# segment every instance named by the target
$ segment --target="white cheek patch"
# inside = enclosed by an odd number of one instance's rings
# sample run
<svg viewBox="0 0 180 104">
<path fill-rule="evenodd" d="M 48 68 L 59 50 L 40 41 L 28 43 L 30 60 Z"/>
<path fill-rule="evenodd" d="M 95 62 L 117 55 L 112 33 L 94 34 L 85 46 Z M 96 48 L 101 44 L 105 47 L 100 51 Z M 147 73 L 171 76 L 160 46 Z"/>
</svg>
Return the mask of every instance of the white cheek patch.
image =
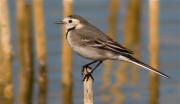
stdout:
<svg viewBox="0 0 180 104">
<path fill-rule="evenodd" d="M 66 28 L 69 29 L 74 27 L 74 26 L 70 24 L 66 24 Z"/>
<path fill-rule="evenodd" d="M 73 25 L 77 28 L 75 29 L 79 29 L 83 27 L 83 26 L 80 22 L 79 20 L 75 19 L 73 19 Z"/>
<path fill-rule="evenodd" d="M 62 20 L 66 22 L 66 28 L 69 29 L 75 27 L 77 29 L 79 29 L 83 27 L 82 23 L 81 25 L 80 22 L 80 21 L 76 19 L 68 18 L 64 18 L 66 19 Z M 72 20 L 71 24 L 70 22 L 69 24 L 69 20 Z"/>
</svg>

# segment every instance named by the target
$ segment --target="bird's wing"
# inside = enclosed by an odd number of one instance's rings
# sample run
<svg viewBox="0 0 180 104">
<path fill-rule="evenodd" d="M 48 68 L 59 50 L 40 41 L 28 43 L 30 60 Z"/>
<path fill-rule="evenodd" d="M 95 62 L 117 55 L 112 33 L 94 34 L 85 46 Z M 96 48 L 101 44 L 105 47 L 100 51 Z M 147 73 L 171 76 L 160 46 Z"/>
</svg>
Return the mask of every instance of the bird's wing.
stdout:
<svg viewBox="0 0 180 104">
<path fill-rule="evenodd" d="M 121 54 L 125 54 L 132 55 L 133 53 L 134 52 L 126 48 L 114 41 L 109 38 L 110 39 L 104 39 L 96 37 L 95 38 L 91 37 L 87 37 L 87 36 L 85 37 L 81 37 L 81 44 L 84 45 L 91 47 L 97 48 L 113 52 Z"/>
<path fill-rule="evenodd" d="M 81 31 L 79 35 L 82 35 L 80 36 L 81 38 L 81 43 L 84 43 L 82 44 L 87 45 L 91 47 L 102 49 L 110 51 L 117 53 L 126 54 L 132 55 L 133 53 L 134 52 L 126 48 L 114 41 L 109 37 L 105 34 L 101 32 L 96 33 L 93 31 L 85 30 L 87 31 Z"/>
<path fill-rule="evenodd" d="M 134 53 L 130 50 L 124 47 L 116 42 L 112 41 L 97 40 L 96 40 L 92 43 L 97 43 L 95 44 L 90 44 L 89 46 L 98 48 L 106 50 L 112 51 L 116 53 L 130 54 L 130 55 Z"/>
</svg>

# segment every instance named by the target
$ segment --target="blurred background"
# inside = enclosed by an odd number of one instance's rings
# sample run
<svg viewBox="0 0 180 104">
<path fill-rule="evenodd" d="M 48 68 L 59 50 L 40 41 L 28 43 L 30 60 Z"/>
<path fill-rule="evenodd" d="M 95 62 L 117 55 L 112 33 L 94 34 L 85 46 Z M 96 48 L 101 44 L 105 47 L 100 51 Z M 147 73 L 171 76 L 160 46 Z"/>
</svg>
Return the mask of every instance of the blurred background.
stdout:
<svg viewBox="0 0 180 104">
<path fill-rule="evenodd" d="M 134 65 L 125 62 L 109 61 L 104 62 L 93 74 L 95 80 L 93 85 L 94 87 L 94 103 L 99 104 L 179 104 L 180 100 L 180 30 L 180 0 L 0 0 L 0 84 L 0 104 L 83 104 L 83 87 L 81 71 L 82 66 L 90 61 L 83 58 L 73 53 L 66 43 L 65 36 L 62 26 L 54 24 L 54 22 L 62 19 L 66 16 L 72 14 L 80 15 L 109 35 L 111 37 L 135 52 L 135 56 L 140 59 L 170 76 L 170 79 L 165 79 Z"/>
</svg>

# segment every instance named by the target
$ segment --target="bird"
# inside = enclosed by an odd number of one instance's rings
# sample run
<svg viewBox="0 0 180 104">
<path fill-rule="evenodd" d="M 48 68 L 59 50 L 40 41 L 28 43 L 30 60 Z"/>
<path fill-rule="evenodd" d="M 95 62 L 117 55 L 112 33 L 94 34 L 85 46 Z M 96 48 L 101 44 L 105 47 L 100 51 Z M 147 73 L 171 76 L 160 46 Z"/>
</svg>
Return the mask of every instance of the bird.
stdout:
<svg viewBox="0 0 180 104">
<path fill-rule="evenodd" d="M 95 26 L 93 25 L 83 17 L 78 15 L 70 15 L 59 21 L 55 22 L 56 24 L 60 24 L 64 25 L 66 30 L 67 30 L 65 38 L 66 38 L 69 45 L 72 49 L 74 51 L 81 56 L 85 57 L 85 58 L 93 60 L 93 61 L 83 66 L 83 70 L 91 65 L 96 63 L 95 67 L 83 78 L 83 82 L 86 78 L 92 77 L 93 78 L 91 75 L 94 71 L 103 61 L 108 60 L 116 60 L 129 62 L 139 66 L 143 68 L 151 71 L 158 74 L 159 75 L 166 78 L 169 78 L 169 76 L 165 74 L 145 63 L 137 59 L 133 56 L 134 52 L 120 44 L 116 41 L 112 39 L 107 35 Z"/>
</svg>

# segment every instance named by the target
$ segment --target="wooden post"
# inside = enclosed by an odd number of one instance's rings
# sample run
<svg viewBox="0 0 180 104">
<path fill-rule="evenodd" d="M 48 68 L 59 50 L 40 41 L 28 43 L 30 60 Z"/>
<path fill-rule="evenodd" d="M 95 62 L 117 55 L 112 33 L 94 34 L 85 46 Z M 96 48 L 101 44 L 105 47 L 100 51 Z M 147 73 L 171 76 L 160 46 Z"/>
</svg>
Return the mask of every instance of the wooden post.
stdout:
<svg viewBox="0 0 180 104">
<path fill-rule="evenodd" d="M 20 60 L 19 58 L 21 71 L 20 74 L 20 99 L 19 104 L 32 104 L 33 80 L 33 43 L 32 38 L 33 40 L 32 26 L 32 9 L 30 5 L 25 4 L 25 1 L 23 0 L 19 0 L 17 3 L 17 24 L 18 34 L 19 50 L 19 54 Z"/>
<path fill-rule="evenodd" d="M 111 0 L 109 6 L 109 13 L 108 22 L 109 26 L 108 24 L 108 29 L 107 34 L 113 39 L 115 39 L 117 34 L 117 26 L 118 16 L 120 4 L 120 0 Z M 112 61 L 108 60 L 104 62 L 104 70 L 102 75 L 102 79 L 103 83 L 101 87 L 103 87 L 100 89 L 104 90 L 107 90 L 109 87 L 111 83 L 111 77 L 110 79 L 112 72 L 111 74 L 112 70 Z M 102 97 L 102 100 L 105 102 L 107 102 L 107 98 L 108 96 L 110 99 L 111 95 L 103 95 L 106 96 L 106 98 Z"/>
<path fill-rule="evenodd" d="M 158 33 L 159 27 L 159 0 L 149 0 L 149 29 L 150 27 L 149 32 L 149 44 L 150 58 L 150 62 L 151 66 L 157 69 L 159 69 L 159 31 Z M 159 102 L 159 78 L 157 74 L 151 72 L 150 77 L 150 104 L 158 104 Z"/>
<path fill-rule="evenodd" d="M 117 31 L 117 27 L 118 13 L 120 4 L 120 0 L 111 0 L 110 4 L 109 13 L 108 24 L 109 24 L 108 28 L 109 26 L 107 34 L 113 39 L 117 38 L 116 37 Z M 109 85 L 111 81 L 110 82 L 109 77 L 106 76 L 110 76 L 112 68 L 112 61 L 108 60 L 104 62 L 104 72 L 102 77 L 104 78 L 101 78 L 105 81 L 103 82 L 107 85 L 103 85 L 104 87 Z"/>
<path fill-rule="evenodd" d="M 83 83 L 84 83 L 84 104 L 94 104 L 93 90 L 93 80 L 90 76 L 87 81 L 87 79 L 85 79 Z M 93 69 L 90 68 L 86 68 L 88 69 L 85 69 L 83 73 L 85 74 L 83 75 L 85 75 Z"/>
<path fill-rule="evenodd" d="M 140 53 L 141 43 L 141 11 L 142 0 L 128 0 L 127 17 L 126 15 L 124 30 L 124 42 L 125 46 L 134 51 L 134 54 L 136 58 L 140 59 L 141 51 Z M 129 64 L 124 68 L 127 69 L 127 66 L 131 66 L 132 67 L 128 67 L 128 71 L 130 71 L 130 77 L 128 77 L 129 80 L 127 81 L 130 81 L 130 85 L 134 86 L 134 87 L 138 85 L 140 77 L 139 73 L 139 69 L 140 67 L 136 65 L 131 64 L 127 63 Z M 140 93 L 135 91 L 131 93 L 132 98 L 137 99 L 140 94 Z M 122 83 L 121 81 L 120 83 Z M 118 104 L 117 102 L 116 104 Z"/>
<path fill-rule="evenodd" d="M 0 59 L 1 63 L 0 72 L 0 103 L 5 104 L 12 104 L 13 102 L 13 91 L 12 74 L 12 56 L 13 58 L 12 49 L 11 38 L 9 18 L 8 5 L 8 0 L 1 0 L 0 3 L 0 14 L 1 12 L 0 19 L 0 38 L 1 52 Z"/>
<path fill-rule="evenodd" d="M 140 49 L 141 33 L 140 35 L 141 31 L 141 24 L 140 26 L 141 22 L 141 4 L 142 0 L 129 0 L 128 3 L 127 16 L 125 20 L 126 21 L 125 25 L 124 38 L 124 42 L 125 46 L 134 51 L 135 53 L 136 58 L 140 58 Z M 132 79 L 131 79 L 134 84 L 137 84 L 138 80 L 140 79 L 138 74 L 139 72 L 138 68 L 141 68 L 136 65 L 130 64 L 133 65 L 134 70 L 133 68 L 131 71 L 131 73 Z"/>
<path fill-rule="evenodd" d="M 39 104 L 46 104 L 47 92 L 48 85 L 46 84 L 48 84 L 47 71 L 47 66 L 46 62 L 47 58 L 46 53 L 46 39 L 45 28 L 44 17 L 43 4 L 43 0 L 33 0 L 34 17 L 35 23 L 34 25 L 35 29 L 36 45 L 36 49 L 37 59 L 39 67 L 39 71 L 40 70 L 38 79 L 39 83 Z"/>
<path fill-rule="evenodd" d="M 73 85 L 72 74 L 72 51 L 68 44 L 66 38 L 65 39 L 65 34 L 66 32 L 64 28 L 63 31 L 64 29 L 62 36 L 62 43 L 63 41 L 62 46 L 62 77 L 63 93 L 63 104 L 70 104 L 74 103 L 72 101 L 72 94 L 73 90 L 72 92 L 73 88 L 72 90 Z M 73 10 L 73 0 L 63 0 L 64 12 L 64 17 L 65 17 L 72 14 Z"/>
</svg>

